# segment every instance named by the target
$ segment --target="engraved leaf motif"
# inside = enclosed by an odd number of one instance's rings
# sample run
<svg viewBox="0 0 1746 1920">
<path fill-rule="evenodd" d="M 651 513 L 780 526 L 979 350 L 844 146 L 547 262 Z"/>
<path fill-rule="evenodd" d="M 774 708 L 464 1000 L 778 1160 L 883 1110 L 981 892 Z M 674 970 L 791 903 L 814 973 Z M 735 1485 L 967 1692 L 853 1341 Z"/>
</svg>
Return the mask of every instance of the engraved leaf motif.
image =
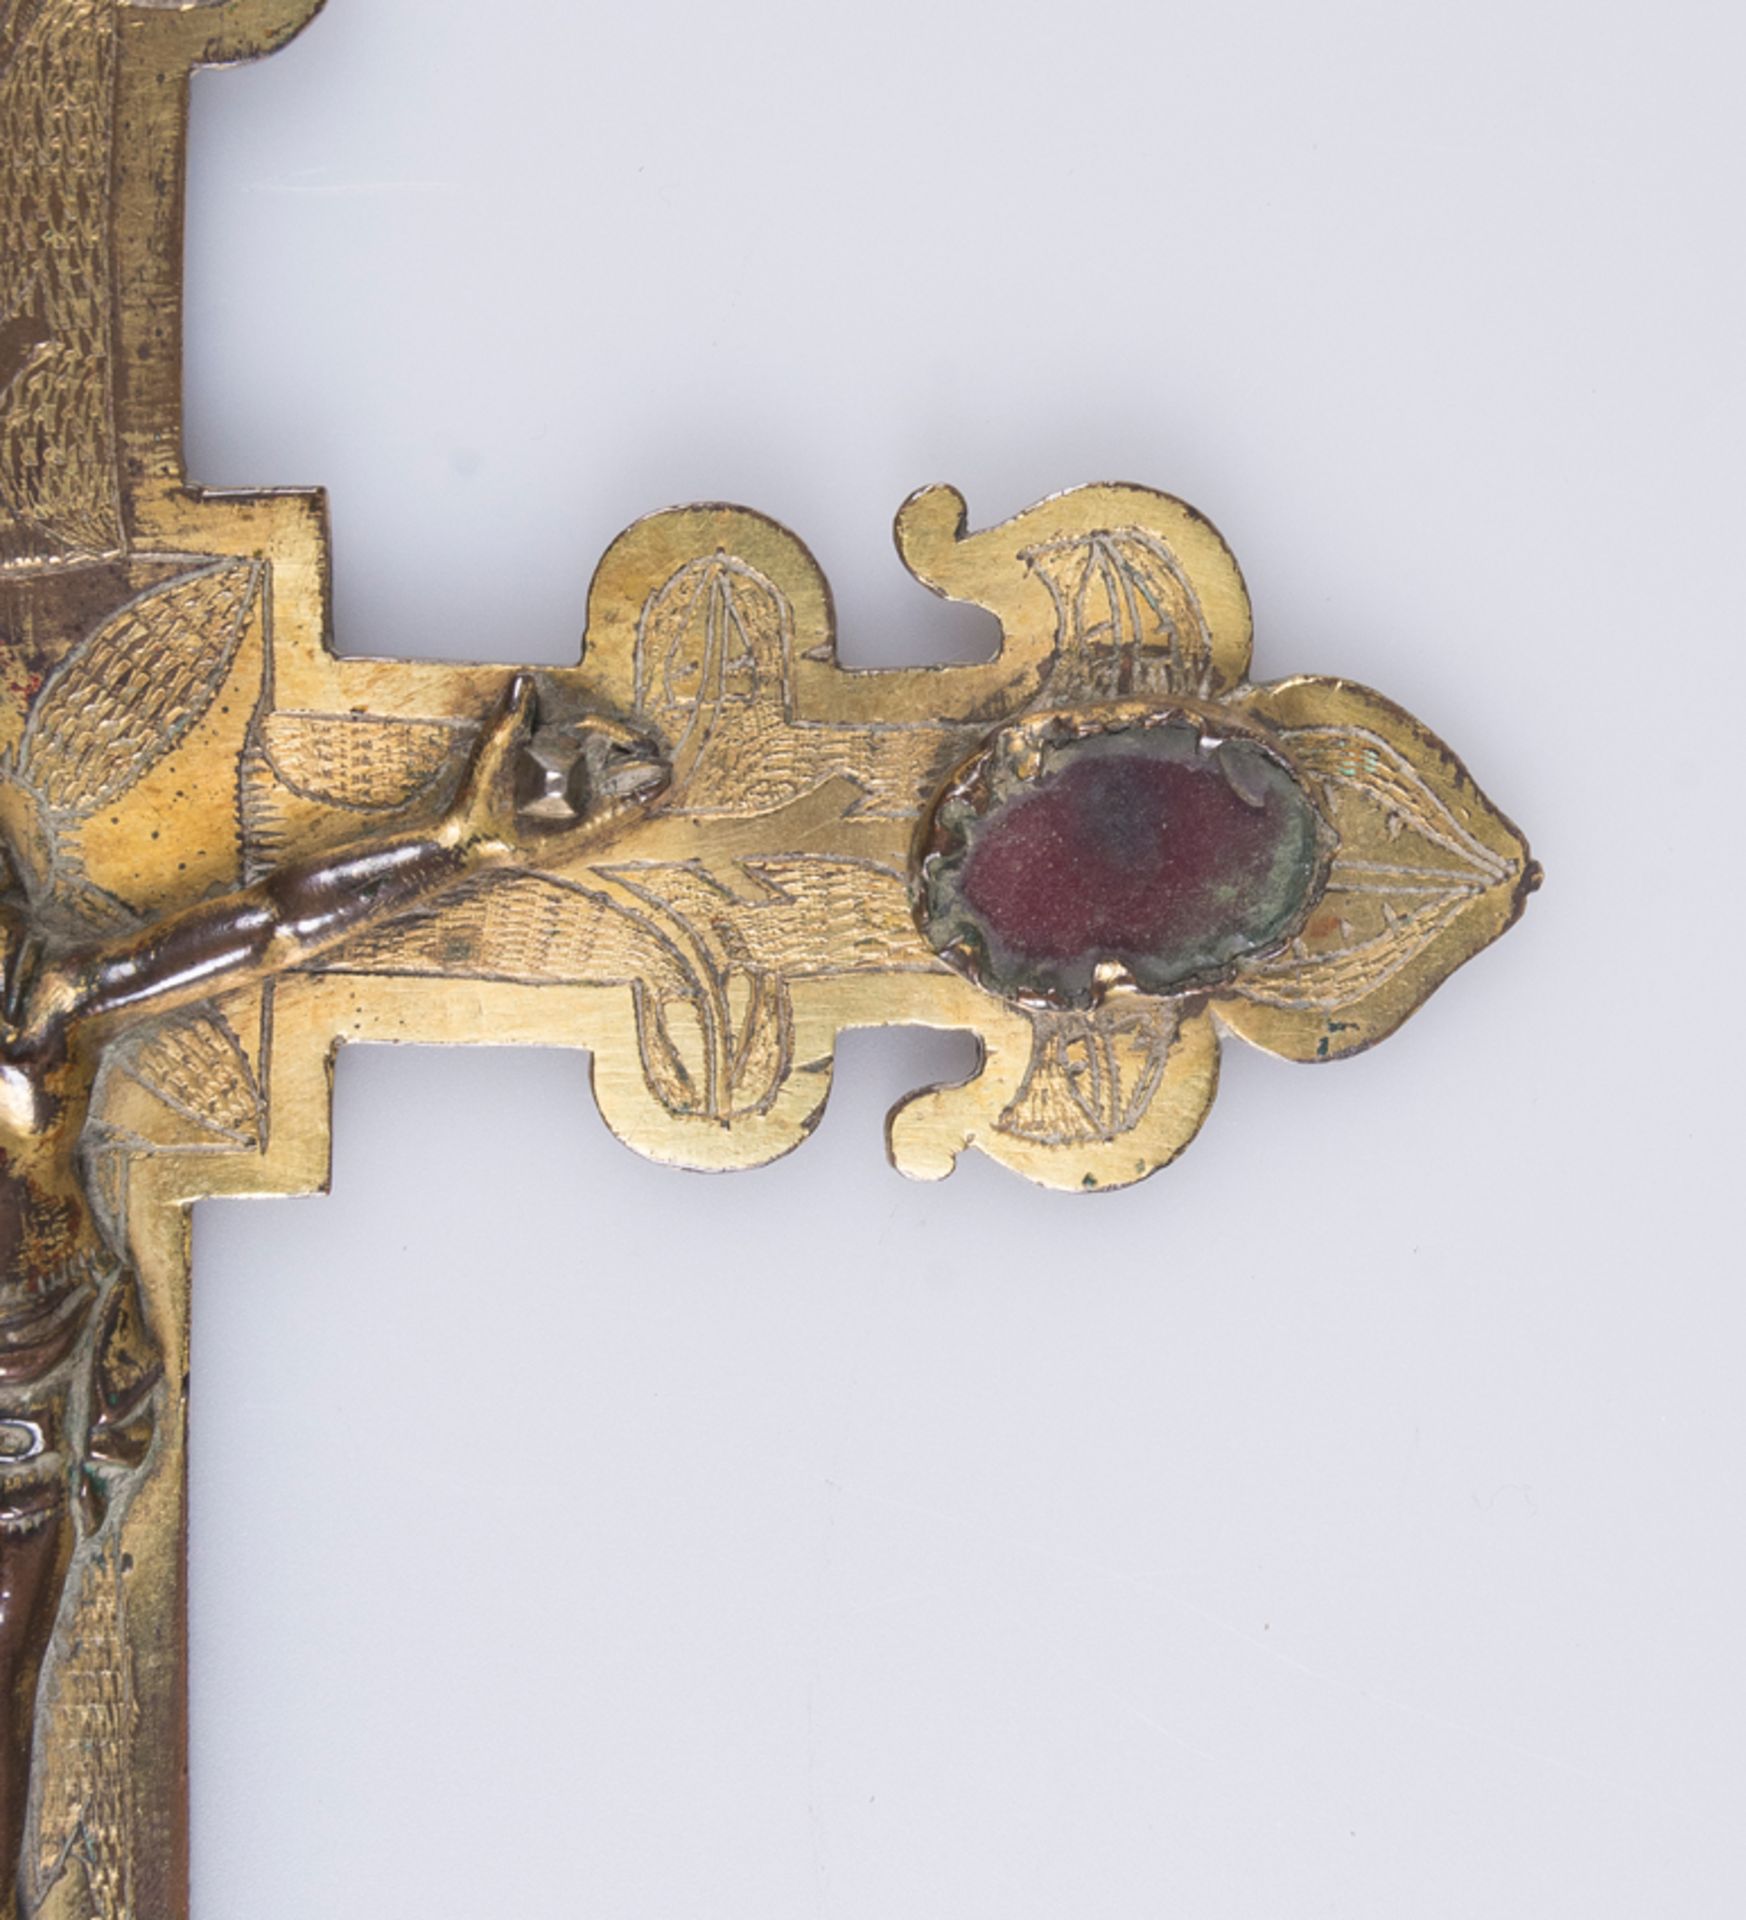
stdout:
<svg viewBox="0 0 1746 1920">
<path fill-rule="evenodd" d="M 1486 800 L 1441 742 L 1381 696 L 1343 682 L 1305 680 L 1255 690 L 1245 704 L 1282 725 L 1281 745 L 1316 797 L 1339 842 L 1324 895 L 1304 931 L 1286 953 L 1247 966 L 1219 1014 L 1226 1025 L 1255 1043 L 1297 1059 L 1326 1059 L 1366 1046 L 1399 1025 L 1455 967 L 1504 929 L 1537 879 L 1519 834 Z"/>
<path fill-rule="evenodd" d="M 384 817 L 404 811 L 414 818 L 435 811 L 458 777 L 471 730 L 453 724 L 374 715 L 313 713 L 280 709 L 266 715 L 253 730 L 240 766 L 239 797 L 248 878 L 257 878 L 306 849 L 311 803 L 322 809 L 377 816 L 377 830 L 387 830 Z"/>
<path fill-rule="evenodd" d="M 1035 1032 L 1031 1062 L 1018 1095 L 999 1117 L 1001 1131 L 1052 1146 L 1113 1141 L 1139 1123 L 1157 1090 L 1176 1031 L 1175 1012 L 1159 1005 L 1114 1006 L 1093 1012 L 1036 1013 L 1031 1016 Z"/>
<path fill-rule="evenodd" d="M 332 808 L 363 812 L 391 811 L 415 802 L 458 756 L 468 736 L 454 725 L 371 715 L 334 715 L 279 711 L 268 715 L 261 729 L 261 751 L 274 777 L 295 794 Z"/>
<path fill-rule="evenodd" d="M 648 598 L 639 621 L 635 652 L 637 705 L 673 740 L 671 796 L 706 805 L 707 797 L 695 791 L 719 745 L 723 759 L 762 759 L 762 753 L 743 754 L 748 743 L 767 748 L 786 727 L 787 677 L 793 641 L 790 604 L 772 580 L 748 563 L 725 552 L 716 552 L 684 565 Z"/>
<path fill-rule="evenodd" d="M 796 723 L 793 677 L 798 620 L 793 602 L 772 577 L 735 553 L 719 548 L 672 571 L 641 605 L 634 649 L 636 706 L 673 745 L 668 805 L 698 815 L 718 813 L 740 816 L 775 810 L 835 778 L 854 783 L 857 812 L 908 818 L 937 778 L 942 743 L 928 727 L 814 726 Z M 828 639 L 806 659 L 834 658 L 834 641 Z"/>
<path fill-rule="evenodd" d="M 1248 970 L 1244 986 L 1251 997 L 1281 1005 L 1339 1006 L 1368 991 L 1410 962 L 1474 897 L 1507 876 L 1508 864 L 1471 837 L 1389 743 L 1360 730 L 1310 729 L 1285 736 L 1295 763 L 1320 786 L 1325 811 L 1341 838 L 1314 933 L 1292 954 Z M 1385 845 L 1375 845 L 1373 815 L 1382 810 Z"/>
<path fill-rule="evenodd" d="M 1046 584 L 1056 607 L 1058 659 L 1051 677 L 1051 688 L 1090 697 L 1121 698 L 1148 692 L 1202 697 L 1213 690 L 1215 667 L 1211 635 L 1194 589 L 1179 562 L 1160 538 L 1138 527 L 1126 527 L 1051 542 L 1028 549 L 1020 556 Z"/>
<path fill-rule="evenodd" d="M 122 542 L 108 320 L 112 295 L 107 230 L 110 194 L 116 8 L 106 0 L 20 0 L 0 10 L 0 151 L 6 155 L 7 191 L 0 199 L 0 568 L 119 552 Z"/>
<path fill-rule="evenodd" d="M 480 978 L 513 983 L 610 985 L 640 983 L 666 993 L 684 994 L 693 976 L 648 919 L 598 891 L 538 875 L 513 873 L 481 875 L 428 906 L 398 917 L 351 940 L 320 964 L 319 971 Z"/>
<path fill-rule="evenodd" d="M 260 582 L 256 563 L 222 559 L 142 594 L 97 626 L 50 676 L 31 712 L 18 755 L 17 774 L 50 811 L 76 820 L 114 802 L 178 745 L 210 709 L 237 655 Z"/>
<path fill-rule="evenodd" d="M 792 1022 L 786 986 L 774 975 L 737 969 L 711 977 L 687 995 L 664 998 L 638 982 L 634 993 L 637 1029 L 645 1076 L 652 1093 L 674 1116 L 726 1122 L 768 1112 L 792 1066 Z"/>
<path fill-rule="evenodd" d="M 792 1022 L 786 985 L 777 975 L 761 972 L 735 972 L 725 983 L 732 1043 L 729 1070 L 730 1112 L 762 1112 L 771 1104 L 792 1063 Z"/>
<path fill-rule="evenodd" d="M 1136 1004 L 1089 1014 L 1017 1015 L 989 1032 L 982 1069 L 960 1085 L 931 1089 L 902 1102 L 887 1122 L 893 1164 L 913 1178 L 937 1179 L 949 1174 L 963 1149 L 970 1146 L 1038 1183 L 1066 1192 L 1115 1188 L 1141 1181 L 1170 1163 L 1192 1142 L 1213 1104 L 1218 1080 L 1219 1040 L 1206 1012 Z"/>
<path fill-rule="evenodd" d="M 242 1149 L 259 1147 L 265 1126 L 262 1088 L 234 1030 L 215 1010 L 197 1009 L 150 1025 L 115 1044 L 111 1069 L 126 1074 L 182 1118 L 217 1139 Z"/>
<path fill-rule="evenodd" d="M 82 1920 L 122 1920 L 133 1911 L 135 1829 L 132 1814 L 134 1753 L 139 1717 L 119 1540 L 113 1535 L 84 1565 L 69 1603 L 63 1658 L 56 1662 L 47 1685 L 52 1705 L 44 1721 L 56 1731 L 42 1754 L 35 1874 L 44 1891 L 38 1912 Z"/>
<path fill-rule="evenodd" d="M 671 1114 L 686 1115 L 700 1113 L 706 1104 L 686 1063 L 687 1053 L 702 1061 L 707 1059 L 708 1047 L 701 1020 L 692 1021 L 695 1031 L 687 1036 L 683 1031 L 681 1009 L 688 1015 L 693 1010 L 687 1001 L 665 1002 L 639 982 L 633 988 L 638 1041 L 645 1082 L 662 1106 Z"/>
<path fill-rule="evenodd" d="M 995 526 L 969 531 L 967 503 L 955 489 L 931 486 L 911 497 L 898 514 L 896 533 L 901 556 L 915 577 L 943 596 L 987 608 L 1001 621 L 1005 644 L 1001 659 L 981 693 L 977 718 L 1012 711 L 1047 684 L 1052 696 L 1111 698 L 1127 693 L 1202 697 L 1238 686 L 1248 668 L 1253 628 L 1247 592 L 1232 550 L 1207 519 L 1177 498 L 1140 486 L 1098 483 L 1057 494 Z"/>
<path fill-rule="evenodd" d="M 676 1115 L 725 1121 L 769 1111 L 793 1065 L 792 1020 L 787 986 L 779 974 L 753 964 L 733 914 L 733 897 L 716 877 L 691 862 L 665 866 L 601 870 L 600 876 L 625 896 L 628 907 L 659 943 L 678 974 L 678 986 L 663 991 L 648 981 L 638 981 L 635 1004 L 644 1070 L 651 1092 Z"/>
</svg>

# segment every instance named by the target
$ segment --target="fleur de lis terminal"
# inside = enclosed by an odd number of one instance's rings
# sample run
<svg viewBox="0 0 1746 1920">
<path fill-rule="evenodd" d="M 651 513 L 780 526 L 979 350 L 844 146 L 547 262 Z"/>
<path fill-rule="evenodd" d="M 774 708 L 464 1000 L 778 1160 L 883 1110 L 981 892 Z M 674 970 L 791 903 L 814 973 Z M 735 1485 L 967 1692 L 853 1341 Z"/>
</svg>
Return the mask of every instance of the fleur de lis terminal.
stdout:
<svg viewBox="0 0 1746 1920">
<path fill-rule="evenodd" d="M 329 642 L 326 511 L 318 494 L 206 495 L 181 470 L 179 200 L 191 69 L 272 51 L 312 16 L 317 0 L 36 0 L 0 9 L 0 1457 L 0 1670 L 13 1711 L 0 1730 L 0 1913 L 87 1920 L 186 1912 L 181 1587 L 190 1201 L 207 1194 L 301 1192 L 326 1182 L 332 1049 L 349 1039 L 551 1042 L 587 1049 L 606 1120 L 634 1148 L 682 1167 L 754 1167 L 798 1146 L 820 1118 L 842 1029 L 902 1022 L 974 1032 L 982 1060 L 964 1084 L 917 1092 L 891 1116 L 890 1154 L 906 1174 L 940 1177 L 970 1148 L 1047 1185 L 1081 1192 L 1130 1185 L 1179 1155 L 1209 1111 L 1224 1034 L 1298 1061 L 1334 1060 L 1383 1038 L 1517 916 L 1540 876 L 1520 835 L 1430 732 L 1383 697 L 1339 679 L 1250 680 L 1251 609 L 1230 549 L 1192 508 L 1142 486 L 1083 486 L 979 532 L 954 491 L 925 490 L 897 516 L 900 555 L 924 586 L 997 616 L 1001 652 L 979 666 L 884 672 L 841 667 L 826 582 L 798 539 L 753 511 L 712 505 L 654 514 L 615 541 L 594 579 L 580 664 L 538 675 L 335 657 Z"/>
</svg>

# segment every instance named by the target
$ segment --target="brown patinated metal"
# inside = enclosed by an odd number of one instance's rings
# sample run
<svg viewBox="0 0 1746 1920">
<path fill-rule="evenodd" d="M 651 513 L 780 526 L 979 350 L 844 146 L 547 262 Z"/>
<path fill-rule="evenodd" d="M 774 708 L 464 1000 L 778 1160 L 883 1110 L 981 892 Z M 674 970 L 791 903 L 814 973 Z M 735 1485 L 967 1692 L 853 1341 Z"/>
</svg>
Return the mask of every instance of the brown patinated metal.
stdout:
<svg viewBox="0 0 1746 1920">
<path fill-rule="evenodd" d="M 791 1150 L 817 1125 L 842 1029 L 898 1022 L 972 1030 L 983 1051 L 971 1080 L 914 1094 L 890 1119 L 890 1155 L 906 1174 L 936 1179 L 972 1148 L 1037 1181 L 1078 1192 L 1134 1183 L 1180 1154 L 1211 1107 L 1223 1034 L 1305 1062 L 1342 1057 L 1385 1036 L 1516 917 L 1539 876 L 1522 839 L 1435 736 L 1379 695 L 1335 679 L 1250 683 L 1250 608 L 1234 558 L 1201 515 L 1145 487 L 1085 486 L 977 533 L 949 488 L 918 493 L 898 515 L 899 552 L 923 585 L 996 614 L 1004 646 L 983 666 L 871 673 L 841 667 L 826 582 L 798 539 L 750 510 L 708 505 L 654 514 L 614 542 L 595 577 L 580 663 L 542 675 L 335 657 L 328 627 L 328 524 L 318 493 L 207 494 L 186 481 L 180 435 L 180 228 L 189 72 L 273 51 L 309 20 L 317 0 L 0 0 L 0 1196 L 0 1668 L 13 1708 L 0 1742 L 0 1920 L 160 1920 L 186 1912 L 184 1542 L 189 1203 L 203 1195 L 297 1193 L 326 1184 L 332 1052 L 348 1039 L 557 1043 L 588 1049 L 605 1118 L 629 1145 L 678 1167 L 751 1167 Z M 1145 862 L 1158 893 L 1112 932 L 1078 900 L 1084 951 L 974 953 L 949 868 L 993 815 L 1046 790 L 1056 749 L 1085 744 L 1181 762 L 1133 816 L 1033 835 L 1000 904 L 1007 946 L 1032 922 L 1010 887 L 1061 883 L 1060 859 Z M 1218 836 L 1172 850 L 1201 779 L 1222 780 L 1208 821 L 1281 808 L 1276 912 L 1218 865 Z M 1206 950 L 1171 947 L 1171 887 L 1201 886 Z"/>
</svg>

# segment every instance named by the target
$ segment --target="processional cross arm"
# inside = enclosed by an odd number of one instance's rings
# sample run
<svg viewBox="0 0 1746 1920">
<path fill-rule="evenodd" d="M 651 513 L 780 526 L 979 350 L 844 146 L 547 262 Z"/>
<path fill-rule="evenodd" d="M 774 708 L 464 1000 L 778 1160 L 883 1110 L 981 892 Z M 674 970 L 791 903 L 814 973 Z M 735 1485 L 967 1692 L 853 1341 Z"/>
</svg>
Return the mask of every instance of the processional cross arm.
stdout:
<svg viewBox="0 0 1746 1920">
<path fill-rule="evenodd" d="M 424 827 L 346 842 L 321 853 L 287 861 L 251 885 L 184 907 L 122 937 L 43 952 L 20 987 L 14 1029 L 17 1051 L 40 1049 L 72 1030 L 99 1039 L 132 1021 L 159 1015 L 305 967 L 359 934 L 441 895 L 480 873 L 534 861 L 544 870 L 559 870 L 611 836 L 626 815 L 658 795 L 668 776 L 659 745 L 645 734 L 599 713 L 558 731 L 568 736 L 556 750 L 579 758 L 587 746 L 611 767 L 607 778 L 574 783 L 574 803 L 556 819 L 531 817 L 521 800 L 540 715 L 534 676 L 516 672 L 482 731 L 451 804 Z"/>
<path fill-rule="evenodd" d="M 0 849 L 0 1680 L 0 1920 L 181 1920 L 187 1911 L 184 1518 L 190 1200 L 205 1194 L 305 1192 L 325 1174 L 332 1048 L 350 1038 L 551 1043 L 587 1050 L 602 1115 L 626 1144 L 664 1163 L 715 1171 L 768 1165 L 818 1126 L 844 1030 L 905 1023 L 974 1032 L 979 1065 L 961 1084 L 917 1090 L 890 1117 L 888 1150 L 904 1174 L 938 1180 L 971 1150 L 1059 1191 L 1128 1187 L 1175 1161 L 1207 1118 L 1230 1039 L 1303 1063 L 1339 1060 L 1385 1038 L 1516 919 L 1541 876 L 1523 838 L 1438 736 L 1384 697 L 1340 678 L 1250 679 L 1253 620 L 1241 570 L 1218 530 L 1179 499 L 1138 485 L 1083 485 L 981 529 L 953 489 L 925 488 L 898 513 L 898 552 L 919 583 L 1000 623 L 998 655 L 962 668 L 844 669 L 828 582 L 803 543 L 759 512 L 715 503 L 650 514 L 615 540 L 594 574 L 579 664 L 540 676 L 338 657 L 330 625 L 328 520 L 315 494 L 207 494 L 181 461 L 181 213 L 191 71 L 274 52 L 317 13 L 321 0 L 0 0 Z"/>
</svg>

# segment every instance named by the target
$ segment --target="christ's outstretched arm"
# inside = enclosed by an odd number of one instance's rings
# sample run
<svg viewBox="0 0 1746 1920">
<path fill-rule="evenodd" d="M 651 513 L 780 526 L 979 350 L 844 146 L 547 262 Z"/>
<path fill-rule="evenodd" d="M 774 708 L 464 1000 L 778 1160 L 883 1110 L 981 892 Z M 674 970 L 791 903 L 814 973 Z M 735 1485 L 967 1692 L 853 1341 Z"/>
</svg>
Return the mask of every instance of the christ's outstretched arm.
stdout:
<svg viewBox="0 0 1746 1920">
<path fill-rule="evenodd" d="M 604 838 L 629 808 L 650 799 L 665 780 L 654 744 L 620 724 L 598 716 L 581 723 L 606 774 L 591 787 L 575 819 L 564 826 L 523 828 L 516 815 L 517 760 L 530 739 L 535 717 L 535 691 L 528 675 L 516 675 L 482 737 L 453 806 L 429 829 L 354 843 L 283 866 L 253 886 L 190 907 L 120 940 L 47 958 L 30 987 L 25 1028 L 43 1037 L 76 1024 L 105 1026 L 158 1013 L 303 966 L 355 934 L 451 888 L 483 869 L 529 858 L 562 865 L 591 840 Z"/>
</svg>

